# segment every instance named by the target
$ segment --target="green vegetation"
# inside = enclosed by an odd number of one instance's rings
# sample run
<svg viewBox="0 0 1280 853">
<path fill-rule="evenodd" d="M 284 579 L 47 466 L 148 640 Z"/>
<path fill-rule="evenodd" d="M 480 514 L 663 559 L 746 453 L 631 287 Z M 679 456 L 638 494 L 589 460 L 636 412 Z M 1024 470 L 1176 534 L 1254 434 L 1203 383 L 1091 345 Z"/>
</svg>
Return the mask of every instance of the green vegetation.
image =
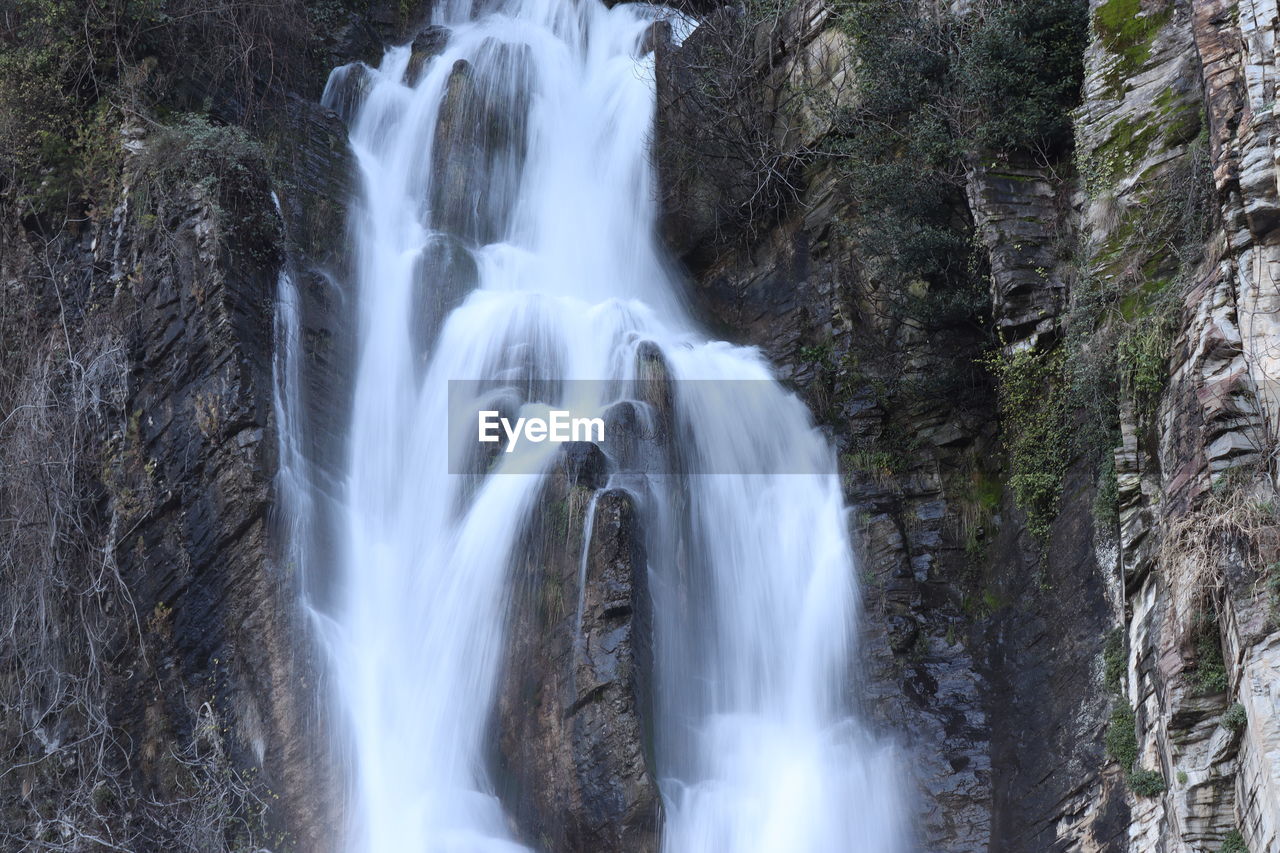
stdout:
<svg viewBox="0 0 1280 853">
<path fill-rule="evenodd" d="M 1071 409 L 1083 413 L 1076 436 L 1076 448 L 1098 471 L 1094 516 L 1099 527 L 1113 529 L 1118 522 L 1118 494 L 1112 449 L 1118 444 L 1121 406 L 1130 404 L 1140 430 L 1153 426 L 1159 399 L 1164 390 L 1174 334 L 1179 325 L 1186 282 L 1203 257 L 1204 246 L 1216 221 L 1214 191 L 1206 137 L 1202 127 L 1182 158 L 1145 181 L 1136 191 L 1137 199 L 1108 231 L 1105 243 L 1096 247 L 1084 247 L 1067 317 L 1065 343 L 1068 354 L 1065 367 Z M 1078 166 L 1086 182 L 1091 180 L 1090 162 Z M 1096 180 L 1109 189 L 1111 178 Z M 1135 138 L 1151 138 L 1147 132 L 1137 132 Z"/>
<path fill-rule="evenodd" d="M 1109 756 L 1127 771 L 1134 765 L 1138 756 L 1136 733 L 1136 722 L 1133 710 L 1126 702 L 1120 701 L 1113 708 L 1108 727 L 1104 736 L 1104 745 Z"/>
<path fill-rule="evenodd" d="M 1221 718 L 1221 722 L 1223 726 L 1233 731 L 1241 731 L 1247 724 L 1247 715 L 1243 704 L 1236 702 L 1231 705 L 1223 714 Z"/>
<path fill-rule="evenodd" d="M 1094 10 L 1093 25 L 1107 51 L 1117 56 L 1117 61 L 1107 74 L 1107 81 L 1114 95 L 1119 95 L 1122 82 L 1137 73 L 1150 56 L 1153 42 L 1158 32 L 1168 21 L 1173 9 L 1167 7 L 1149 12 L 1143 12 L 1141 0 L 1107 0 Z"/>
<path fill-rule="evenodd" d="M 1003 493 L 1003 482 L 979 466 L 975 466 L 957 484 L 958 493 L 956 500 L 958 504 L 965 551 L 972 562 L 978 560 L 984 552 L 987 533 L 999 508 Z"/>
<path fill-rule="evenodd" d="M 1127 779 L 1130 788 L 1136 795 L 1146 797 L 1154 797 L 1159 795 L 1167 789 L 1167 783 L 1159 771 L 1144 769 L 1134 769 L 1128 774 Z"/>
<path fill-rule="evenodd" d="M 889 316 L 925 330 L 958 330 L 990 349 L 990 285 L 984 250 L 968 217 L 964 190 L 967 165 L 975 156 L 988 163 L 1045 161 L 1061 155 L 1072 145 L 1070 112 L 1079 98 L 1087 23 L 1087 5 L 1079 0 L 1048 0 L 1038 3 L 986 0 L 962 15 L 922 8 L 911 0 L 844 2 L 836 8 L 842 28 L 855 44 L 857 104 L 837 113 L 825 148 L 856 206 L 852 220 L 843 224 L 857 245 L 865 279 L 873 282 Z M 997 357 L 985 364 L 995 375 L 1009 456 L 1007 483 L 1035 535 L 1043 540 L 1056 513 L 1070 447 L 1062 389 L 1062 356 L 1057 353 L 1029 352 Z M 909 411 L 916 402 L 973 398 L 975 388 L 989 389 L 989 381 L 974 369 L 984 365 L 963 360 L 953 371 L 928 377 L 928 389 L 900 381 L 884 393 L 887 411 Z M 965 531 L 968 548 L 976 554 L 985 500 L 999 501 L 1001 485 L 993 477 L 984 497 L 976 494 Z"/>
<path fill-rule="evenodd" d="M 1101 457 L 1094 499 L 1093 513 L 1096 525 L 1103 530 L 1115 530 L 1119 524 L 1119 499 L 1118 482 L 1114 455 L 1104 449 L 1098 453 Z"/>
<path fill-rule="evenodd" d="M 1121 696 L 1123 692 L 1127 667 L 1126 636 L 1123 628 L 1117 627 L 1109 633 L 1104 644 L 1103 657 L 1103 680 L 1105 688 L 1114 695 Z"/>
<path fill-rule="evenodd" d="M 134 214 L 144 219 L 144 225 L 158 223 L 164 225 L 171 211 L 166 211 L 163 200 L 175 192 L 191 188 L 207 202 L 220 225 L 236 232 L 235 246 L 260 261 L 270 260 L 278 249 L 280 240 L 279 221 L 273 211 L 260 202 L 268 190 L 265 180 L 268 168 L 263 149 L 243 128 L 214 124 L 201 114 L 184 114 L 155 130 L 141 163 Z"/>
<path fill-rule="evenodd" d="M 1219 853 L 1250 853 L 1242 835 L 1238 829 L 1234 829 L 1228 833 L 1219 849 Z"/>
<path fill-rule="evenodd" d="M 972 15 L 926 14 L 911 0 L 845 2 L 837 7 L 842 27 L 856 44 L 858 105 L 837 114 L 827 147 L 861 212 L 853 226 L 873 280 L 897 285 L 887 289 L 900 300 L 894 309 L 927 329 L 983 321 L 989 299 L 986 276 L 970 222 L 956 214 L 966 208 L 963 195 L 964 159 L 972 154 L 1004 159 L 1064 151 L 1071 143 L 1069 111 L 1078 100 L 1086 29 L 1085 4 L 1079 0 L 1048 0 L 1039 3 L 985 2 Z"/>
<path fill-rule="evenodd" d="M 218 115 L 220 123 L 252 124 L 261 106 L 283 96 L 286 79 L 302 70 L 314 74 L 321 39 L 346 8 L 365 0 L 233 0 L 212 4 L 199 0 L 12 0 L 0 22 L 0 204 L 19 215 L 28 228 L 56 234 L 66 221 L 95 215 L 96 206 L 111 202 L 123 157 L 120 129 L 126 115 L 143 128 L 178 111 Z"/>
<path fill-rule="evenodd" d="M 1192 682 L 1198 693 L 1206 695 L 1221 693 L 1227 690 L 1229 683 L 1223 655 L 1218 624 L 1216 614 L 1201 612 L 1194 622 L 1192 640 L 1194 651 L 1194 666 Z"/>
<path fill-rule="evenodd" d="M 957 73 L 965 105 L 980 115 L 972 134 L 981 151 L 999 152 L 1061 150 L 1071 140 L 1070 110 L 1077 103 L 1083 74 L 1082 59 L 1086 42 L 1085 4 L 1076 0 L 1042 0 L 1032 3 L 990 3 L 973 22 L 962 25 Z"/>
<path fill-rule="evenodd" d="M 1061 350 L 1042 351 L 1023 349 L 1012 354 L 998 353 L 988 361 L 998 383 L 1000 416 L 1009 458 L 1009 485 L 1018 504 L 1027 515 L 1027 530 L 1043 542 L 1047 539 L 1051 523 L 1056 516 L 1072 443 L 1070 422 L 1065 397 L 1057 392 L 1062 383 L 1063 354 Z"/>
<path fill-rule="evenodd" d="M 1158 795 L 1166 790 L 1167 784 L 1162 774 L 1158 771 L 1140 768 L 1137 764 L 1139 752 L 1136 731 L 1136 718 L 1133 710 L 1123 698 L 1117 698 L 1104 737 L 1104 745 L 1109 756 L 1124 769 L 1126 781 L 1131 790 L 1138 796 L 1151 797 Z"/>
</svg>

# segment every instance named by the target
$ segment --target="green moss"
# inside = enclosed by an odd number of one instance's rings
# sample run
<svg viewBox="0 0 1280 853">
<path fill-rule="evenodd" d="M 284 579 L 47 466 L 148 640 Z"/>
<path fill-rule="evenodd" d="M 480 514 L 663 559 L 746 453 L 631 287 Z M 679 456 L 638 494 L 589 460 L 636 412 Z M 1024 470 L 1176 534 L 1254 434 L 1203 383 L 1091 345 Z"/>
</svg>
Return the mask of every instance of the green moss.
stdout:
<svg viewBox="0 0 1280 853">
<path fill-rule="evenodd" d="M 1161 91 L 1153 101 L 1155 121 L 1163 128 L 1163 146 L 1166 150 L 1191 142 L 1197 138 L 1206 125 L 1202 102 L 1191 93 L 1181 92 L 1169 87 Z"/>
<path fill-rule="evenodd" d="M 1150 58 L 1153 43 L 1160 29 L 1169 21 L 1172 11 L 1170 7 L 1144 13 L 1141 0 L 1107 0 L 1094 9 L 1093 26 L 1105 49 L 1118 58 L 1114 65 L 1107 73 L 1105 78 L 1113 94 L 1119 94 L 1124 81 L 1135 75 Z"/>
<path fill-rule="evenodd" d="M 1221 722 L 1223 726 L 1233 731 L 1241 731 L 1247 724 L 1247 714 L 1243 704 L 1236 702 L 1231 705 L 1223 714 L 1221 718 Z"/>
<path fill-rule="evenodd" d="M 1106 140 L 1081 158 L 1081 170 L 1086 192 L 1091 198 L 1095 197 L 1104 189 L 1112 187 L 1124 176 L 1131 173 L 1140 162 L 1145 158 L 1162 134 L 1162 125 L 1152 116 L 1148 116 L 1143 120 L 1135 120 L 1125 117 L 1114 123 Z"/>
</svg>

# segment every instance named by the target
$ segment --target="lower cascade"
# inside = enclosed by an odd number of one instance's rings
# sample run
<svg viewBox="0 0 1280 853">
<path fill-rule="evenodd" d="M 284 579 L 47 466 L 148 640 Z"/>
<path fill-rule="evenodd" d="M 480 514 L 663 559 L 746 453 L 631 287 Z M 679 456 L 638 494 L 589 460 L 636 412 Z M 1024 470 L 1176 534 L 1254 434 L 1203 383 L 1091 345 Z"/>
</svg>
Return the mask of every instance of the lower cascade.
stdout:
<svg viewBox="0 0 1280 853">
<path fill-rule="evenodd" d="M 834 453 L 801 403 L 777 383 L 758 351 L 707 339 L 685 313 L 680 282 L 654 236 L 657 211 L 649 143 L 655 111 L 653 42 L 685 34 L 695 23 L 662 8 L 584 0 L 510 0 L 495 7 L 444 6 L 415 45 L 390 48 L 377 69 L 358 64 L 335 70 L 324 97 L 349 123 L 362 188 L 351 226 L 358 364 L 334 541 L 335 587 L 315 611 L 341 713 L 337 724 L 350 765 L 346 844 L 351 851 L 510 851 L 530 849 L 893 853 L 909 847 L 900 757 L 866 730 L 856 715 L 857 574 Z M 479 411 L 515 420 L 563 409 L 600 419 L 604 440 L 473 445 Z M 284 277 L 282 323 L 289 326 L 294 296 Z M 277 370 L 283 399 L 296 375 Z M 297 347 L 296 330 L 282 329 L 285 346 Z M 304 507 L 308 487 L 291 483 Z"/>
</svg>

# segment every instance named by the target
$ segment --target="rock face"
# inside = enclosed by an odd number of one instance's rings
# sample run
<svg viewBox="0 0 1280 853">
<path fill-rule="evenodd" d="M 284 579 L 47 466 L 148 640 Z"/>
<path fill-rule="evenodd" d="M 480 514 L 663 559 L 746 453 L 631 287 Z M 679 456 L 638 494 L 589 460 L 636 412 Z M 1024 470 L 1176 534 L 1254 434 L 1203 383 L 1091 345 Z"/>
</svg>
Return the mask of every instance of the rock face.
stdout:
<svg viewBox="0 0 1280 853">
<path fill-rule="evenodd" d="M 8 605 L 60 615 L 59 639 L 6 653 L 0 695 L 5 706 L 48 709 L 3 731 L 4 753 L 26 769 L 0 785 L 7 848 L 79 849 L 91 835 L 124 849 L 222 850 L 228 845 L 277 846 L 323 851 L 338 837 L 325 719 L 317 713 L 319 677 L 307 621 L 299 607 L 302 579 L 279 547 L 274 488 L 277 454 L 272 368 L 277 281 L 285 258 L 299 283 L 309 365 L 302 370 L 313 432 L 307 452 L 318 466 L 332 463 L 345 403 L 333 374 L 347 356 L 330 304 L 342 297 L 343 261 L 333 234 L 342 234 L 349 192 L 350 158 L 341 121 L 318 105 L 292 95 L 259 124 L 259 135 L 290 140 L 272 163 L 247 133 L 195 119 L 167 127 L 123 126 L 117 191 L 71 234 L 46 242 L 6 222 L 0 232 L 4 376 L 35 384 L 49 406 L 76 416 L 56 424 L 15 417 L 0 432 L 4 482 L 0 495 L 4 518 Z M 61 494 L 79 520 L 59 535 L 65 550 L 36 560 L 11 511 Z M 76 458 L 72 481 L 43 481 L 35 472 L 61 458 Z M 61 684 L 76 685 L 47 706 L 27 692 Z M 23 406 L 21 385 L 5 383 L 0 409 Z M 60 523 L 19 510 L 32 532 Z M 89 367 L 88 385 L 75 378 L 76 362 Z M 33 623 L 21 631 L 34 638 L 44 633 Z M 35 680 L 15 677 L 23 669 L 41 673 Z"/>
<path fill-rule="evenodd" d="M 879 719 L 917 751 L 926 850 L 1215 850 L 1237 835 L 1253 851 L 1280 849 L 1276 683 L 1275 472 L 1266 450 L 1275 441 L 1275 290 L 1270 281 L 1277 195 L 1271 89 L 1277 12 L 1252 3 L 1092 0 L 1082 102 L 1075 112 L 1075 162 L 970 155 L 966 161 L 963 209 L 990 274 L 990 327 L 1005 351 L 1060 352 L 1074 371 L 1101 352 L 1119 352 L 1116 443 L 1105 448 L 1115 470 L 1117 521 L 1093 508 L 1111 499 L 1094 489 L 1108 477 L 1082 452 L 1063 459 L 1062 497 L 1043 543 L 1026 533 L 1023 511 L 1002 484 L 1011 462 L 998 456 L 1011 427 L 998 417 L 991 379 L 977 375 L 962 395 L 887 395 L 889 383 L 923 381 L 993 346 L 958 327 L 897 320 L 886 309 L 898 284 L 878 278 L 857 238 L 856 215 L 833 168 L 807 167 L 797 203 L 748 237 L 699 226 L 710 209 L 688 174 L 713 174 L 723 163 L 698 164 L 696 150 L 661 162 L 673 247 L 694 273 L 695 301 L 712 329 L 762 347 L 829 426 L 839 450 L 850 502 L 859 509 L 870 682 L 865 689 Z M 837 23 L 802 7 L 755 43 L 775 45 L 774 66 L 803 54 Z M 669 45 L 659 50 L 660 128 L 689 121 L 680 88 L 697 50 Z M 1087 405 L 1069 412 L 1071 432 L 1091 429 Z M 1125 718 L 1132 711 L 1132 759 L 1125 749 Z"/>
<path fill-rule="evenodd" d="M 522 835 L 541 849 L 575 851 L 617 850 L 650 853 L 657 850 L 658 798 L 645 750 L 644 730 L 650 621 L 643 536 L 630 493 L 604 488 L 606 459 L 594 444 L 567 444 L 560 463 L 547 485 L 528 532 L 526 558 L 516 567 L 507 659 L 496 714 L 500 777 L 510 781 L 506 802 L 513 803 Z"/>
<path fill-rule="evenodd" d="M 325 740 L 312 715 L 307 684 L 315 681 L 292 568 L 270 557 L 271 474 L 275 465 L 270 354 L 280 226 L 261 170 L 246 183 L 193 186 L 181 176 L 146 162 L 154 140 L 134 135 L 120 202 L 110 217 L 92 223 L 71 252 L 57 256 L 62 300 L 75 312 L 63 315 L 62 334 L 75 351 L 93 352 L 103 401 L 95 416 L 95 439 L 78 447 L 81 485 L 97 505 L 75 528 L 74 541 L 99 555 L 106 598 L 100 613 L 86 612 L 84 624 L 101 626 L 82 648 L 70 639 L 40 657 L 84 686 L 74 704 L 57 703 L 29 729 L 9 731 L 6 746 L 27 765 L 20 795 L 6 801 L 10 839 L 32 841 L 59 824 L 72 833 L 93 831 L 96 810 L 112 834 L 197 847 L 199 832 L 220 832 L 223 819 L 240 815 L 250 839 L 292 827 L 300 843 L 317 844 L 327 822 L 305 797 L 286 798 L 286 808 L 270 821 L 245 798 L 272 789 L 301 793 L 303 785 L 323 778 L 315 748 Z M 35 253 L 15 239 L 4 261 L 5 298 L 42 303 L 51 295 L 32 274 Z M 29 372 L 47 361 L 37 334 L 6 354 L 7 371 Z M 75 783 L 48 770 L 76 762 L 77 742 L 103 743 L 103 765 L 78 764 Z M 83 590 L 93 583 L 65 573 L 78 571 L 55 557 L 48 571 Z M 75 431 L 42 436 L 51 457 L 61 444 L 85 440 Z M 32 438 L 19 422 L 2 439 L 9 450 Z M 52 724 L 60 733 L 42 746 L 30 742 Z M 227 223 L 219 209 L 232 203 L 240 216 Z M 104 792 L 80 802 L 75 788 Z M 5 476 L 31 477 L 21 464 Z M 7 489 L 6 505 L 22 496 Z"/>
<path fill-rule="evenodd" d="M 1280 183 L 1275 138 L 1277 7 L 1261 0 L 1089 0 L 1090 32 L 1071 153 L 957 156 L 948 222 L 972 238 L 985 308 L 965 315 L 900 310 L 939 296 L 937 281 L 888 276 L 858 223 L 867 217 L 823 147 L 840 110 L 858 102 L 856 46 L 828 5 L 800 1 L 762 22 L 751 9 L 695 5 L 705 24 L 679 47 L 662 24 L 646 37 L 656 54 L 664 236 L 692 273 L 692 302 L 716 334 L 760 346 L 808 402 L 836 445 L 862 556 L 865 667 L 855 682 L 873 720 L 912 753 L 923 850 L 1214 852 L 1238 840 L 1254 853 L 1280 850 L 1280 526 L 1273 447 L 1279 418 Z M 313 553 L 332 553 L 334 478 L 343 457 L 354 349 L 344 232 L 353 171 L 344 129 L 383 41 L 414 38 L 412 75 L 445 44 L 445 33 L 381 0 L 360 14 L 342 9 L 320 45 L 332 65 L 352 61 L 330 111 L 302 96 L 285 96 L 255 120 L 252 137 L 205 120 L 146 130 L 126 121 L 109 196 L 50 240 L 15 217 L 0 224 L 0 613 L 13 629 L 0 646 L 0 836 L 6 849 L 81 849 L 94 837 L 118 849 L 330 849 L 341 820 L 301 593 L 323 604 L 330 580 L 320 564 L 303 579 L 281 550 L 275 518 L 274 302 L 282 269 L 297 285 L 300 300 L 303 455 L 318 484 Z M 656 851 L 660 803 L 648 756 L 649 598 L 635 496 L 607 485 L 599 449 L 569 447 L 526 530 L 527 557 L 514 567 L 506 666 L 492 728 L 492 761 L 522 839 L 547 851 Z M 447 236 L 425 251 L 411 319 L 423 358 L 441 318 L 475 282 L 471 248 L 500 230 L 507 201 L 488 192 L 494 175 L 523 168 L 522 129 L 507 121 L 529 65 L 523 51 L 493 45 L 493 74 L 455 66 L 436 151 L 471 152 L 436 162 L 438 194 L 423 205 Z M 1100 362 L 1120 377 L 1094 386 L 1114 407 L 1071 396 L 1058 432 L 1061 498 L 1039 538 L 1011 483 L 1017 415 L 986 363 L 1022 353 L 1062 355 L 1061 375 L 1036 391 L 1050 397 Z M 664 373 L 655 352 L 642 348 L 642 371 L 660 392 Z M 1090 429 L 1104 433 L 1102 454 L 1065 448 Z M 609 430 L 627 432 L 634 410 L 611 411 Z M 740 105 L 727 123 L 707 119 L 724 102 Z M 958 1 L 950 11 L 961 19 L 988 6 Z"/>
</svg>

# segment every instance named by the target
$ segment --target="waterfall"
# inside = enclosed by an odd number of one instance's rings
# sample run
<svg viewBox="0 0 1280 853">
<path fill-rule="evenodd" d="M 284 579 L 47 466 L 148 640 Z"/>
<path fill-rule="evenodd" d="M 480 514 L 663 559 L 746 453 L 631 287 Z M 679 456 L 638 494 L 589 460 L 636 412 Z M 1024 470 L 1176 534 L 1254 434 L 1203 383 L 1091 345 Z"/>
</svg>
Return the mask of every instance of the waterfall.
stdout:
<svg viewBox="0 0 1280 853">
<path fill-rule="evenodd" d="M 857 577 L 833 452 L 800 402 L 780 387 L 757 350 L 708 340 L 690 319 L 679 295 L 682 284 L 654 237 L 657 212 L 649 147 L 655 106 L 653 57 L 643 46 L 659 8 L 587 0 L 510 0 L 481 10 L 457 0 L 436 12 L 434 57 L 405 45 L 388 51 L 377 69 L 352 64 L 333 72 L 325 99 L 347 119 L 362 184 L 351 227 L 359 354 L 336 541 L 339 578 L 319 622 L 351 759 L 347 848 L 364 852 L 524 850 L 539 839 L 521 838 L 491 777 L 488 736 L 505 645 L 509 573 L 544 479 L 557 449 L 549 443 L 495 456 L 489 470 L 467 469 L 449 433 L 475 429 L 450 397 L 450 380 L 469 380 L 475 393 L 503 392 L 514 410 L 569 404 L 596 412 L 637 394 L 639 357 L 656 351 L 671 392 L 678 462 L 614 477 L 643 498 L 654 619 L 652 753 L 662 798 L 662 848 L 673 853 L 894 853 L 907 847 L 896 754 L 865 731 L 854 713 Z M 281 346 L 298 346 L 296 292 L 283 276 Z M 295 374 L 277 367 L 278 397 L 288 401 Z M 282 466 L 300 465 L 295 448 L 282 438 Z M 295 428 L 296 414 L 281 417 L 282 433 Z"/>
</svg>

